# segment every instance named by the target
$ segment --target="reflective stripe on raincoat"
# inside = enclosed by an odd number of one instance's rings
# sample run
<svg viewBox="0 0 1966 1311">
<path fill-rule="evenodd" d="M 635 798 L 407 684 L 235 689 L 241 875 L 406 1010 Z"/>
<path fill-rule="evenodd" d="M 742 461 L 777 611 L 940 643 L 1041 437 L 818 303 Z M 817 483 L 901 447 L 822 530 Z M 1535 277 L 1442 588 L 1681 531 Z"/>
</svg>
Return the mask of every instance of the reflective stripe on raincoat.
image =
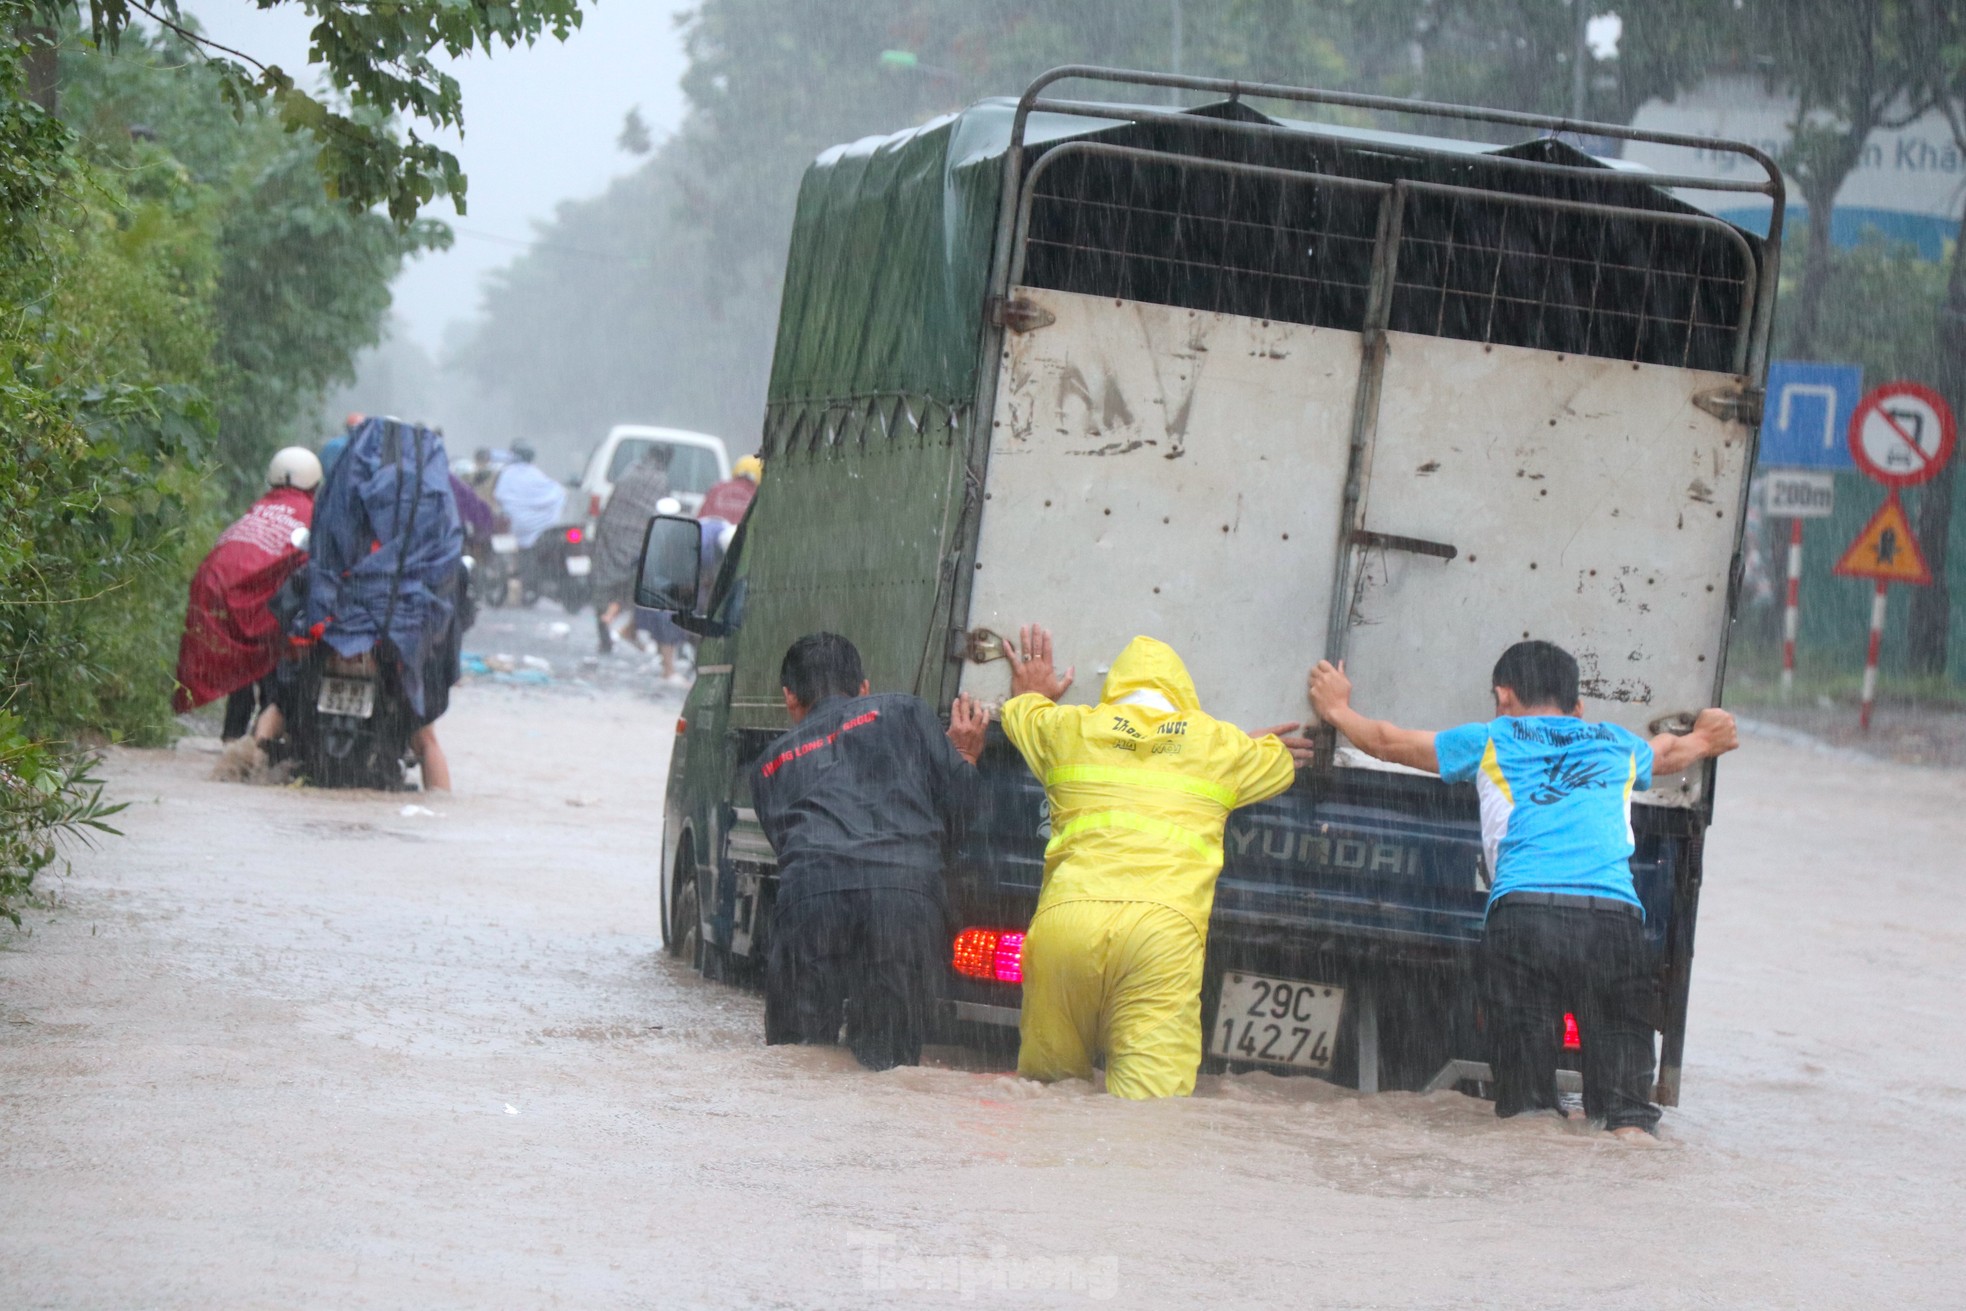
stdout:
<svg viewBox="0 0 1966 1311">
<path fill-rule="evenodd" d="M 1145 901 L 1167 906 L 1187 917 L 1204 939 L 1223 857 L 1223 832 L 1229 811 L 1276 796 L 1290 787 L 1295 773 L 1288 750 L 1275 738 L 1252 739 L 1238 727 L 1206 716 L 1185 665 L 1170 647 L 1152 638 L 1135 637 L 1111 667 L 1099 706 L 1059 706 L 1034 693 L 1013 698 L 1001 708 L 1003 730 L 1047 789 L 1052 825 L 1038 910 L 1071 901 Z"/>
</svg>

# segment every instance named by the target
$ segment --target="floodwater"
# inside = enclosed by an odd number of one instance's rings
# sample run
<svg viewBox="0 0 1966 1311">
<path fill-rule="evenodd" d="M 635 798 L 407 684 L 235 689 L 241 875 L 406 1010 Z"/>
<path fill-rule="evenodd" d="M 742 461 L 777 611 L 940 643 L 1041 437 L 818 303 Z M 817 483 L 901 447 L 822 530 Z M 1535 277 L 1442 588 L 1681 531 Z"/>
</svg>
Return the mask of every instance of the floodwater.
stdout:
<svg viewBox="0 0 1966 1311">
<path fill-rule="evenodd" d="M 758 997 L 698 979 L 659 953 L 653 874 L 676 696 L 483 685 L 461 688 L 442 728 L 460 791 L 452 798 L 333 793 L 212 783 L 208 753 L 117 751 L 108 764 L 128 836 L 91 853 L 0 956 L 0 1300 L 7 1307 L 838 1307 L 926 1305 L 1824 1307 L 1956 1304 L 1966 1204 L 1965 774 L 1878 764 L 1758 735 L 1724 768 L 1703 908 L 1683 1097 L 1657 1146 L 1633 1146 L 1552 1121 L 1503 1123 L 1458 1094 L 1362 1097 L 1306 1078 L 1205 1078 L 1193 1100 L 1128 1105 L 1077 1086 L 1042 1088 L 960 1062 L 868 1075 L 837 1051 L 763 1048 Z"/>
</svg>

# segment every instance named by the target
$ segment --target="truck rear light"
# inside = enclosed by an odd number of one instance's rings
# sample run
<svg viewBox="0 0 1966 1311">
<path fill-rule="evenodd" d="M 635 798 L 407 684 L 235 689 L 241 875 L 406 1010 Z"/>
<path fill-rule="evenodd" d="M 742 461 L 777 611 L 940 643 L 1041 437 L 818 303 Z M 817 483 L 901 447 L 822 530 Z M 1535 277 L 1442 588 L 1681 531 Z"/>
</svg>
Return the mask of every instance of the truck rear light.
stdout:
<svg viewBox="0 0 1966 1311">
<path fill-rule="evenodd" d="M 952 965 L 956 972 L 968 977 L 1007 983 L 1022 983 L 1021 954 L 1026 933 L 1021 931 L 972 928 L 962 929 L 955 937 L 952 949 Z"/>
<path fill-rule="evenodd" d="M 602 497 L 597 493 L 590 493 L 588 504 L 588 518 L 597 520 L 602 511 Z"/>
<path fill-rule="evenodd" d="M 1563 1047 L 1567 1050 L 1581 1050 L 1581 1040 L 1580 1031 L 1574 1013 L 1564 1013 L 1564 1028 Z"/>
<path fill-rule="evenodd" d="M 1000 934 L 993 956 L 994 977 L 1000 982 L 1022 984 L 1021 956 L 1025 937 L 1023 932 L 1006 931 Z"/>
</svg>

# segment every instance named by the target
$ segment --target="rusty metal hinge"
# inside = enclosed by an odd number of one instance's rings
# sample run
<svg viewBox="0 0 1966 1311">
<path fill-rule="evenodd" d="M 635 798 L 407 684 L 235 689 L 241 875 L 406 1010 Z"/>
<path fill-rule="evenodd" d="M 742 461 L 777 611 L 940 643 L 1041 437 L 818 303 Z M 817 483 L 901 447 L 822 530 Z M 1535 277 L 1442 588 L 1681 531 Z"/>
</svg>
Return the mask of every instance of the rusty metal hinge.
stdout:
<svg viewBox="0 0 1966 1311">
<path fill-rule="evenodd" d="M 1056 316 L 1028 299 L 992 297 L 988 303 L 986 317 L 991 325 L 1019 333 L 1025 333 L 1056 323 Z"/>
<path fill-rule="evenodd" d="M 1726 385 L 1695 393 L 1693 403 L 1704 411 L 1725 422 L 1739 422 L 1757 428 L 1761 422 L 1765 392 L 1760 388 L 1732 385 Z"/>
<path fill-rule="evenodd" d="M 957 627 L 950 632 L 949 658 L 979 664 L 1008 658 L 1004 639 L 988 628 L 968 630 Z"/>
</svg>

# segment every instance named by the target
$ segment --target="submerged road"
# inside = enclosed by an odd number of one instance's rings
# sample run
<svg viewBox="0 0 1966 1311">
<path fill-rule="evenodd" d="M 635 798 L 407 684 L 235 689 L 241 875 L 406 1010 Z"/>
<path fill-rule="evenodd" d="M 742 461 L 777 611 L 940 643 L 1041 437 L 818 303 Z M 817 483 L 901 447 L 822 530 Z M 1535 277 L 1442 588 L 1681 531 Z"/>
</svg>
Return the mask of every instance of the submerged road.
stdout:
<svg viewBox="0 0 1966 1311">
<path fill-rule="evenodd" d="M 87 853 L 0 957 L 0 1306 L 23 1307 L 832 1307 L 945 1305 L 1682 1307 L 1938 1305 L 1955 1302 L 1966 1211 L 1966 867 L 1966 774 L 1868 763 L 1759 735 L 1724 767 L 1700 933 L 1682 1109 L 1667 1112 L 1662 1145 L 1637 1148 L 1554 1123 L 1497 1123 L 1486 1105 L 1453 1094 L 1360 1096 L 1307 1079 L 1205 1078 L 1195 1099 L 1142 1106 L 943 1064 L 871 1076 L 836 1052 L 763 1048 L 758 998 L 699 980 L 659 953 L 653 871 L 675 699 L 478 685 L 460 689 L 443 728 L 459 790 L 455 797 L 388 797 L 215 783 L 199 750 L 113 752 L 106 766 L 128 835 Z"/>
</svg>

